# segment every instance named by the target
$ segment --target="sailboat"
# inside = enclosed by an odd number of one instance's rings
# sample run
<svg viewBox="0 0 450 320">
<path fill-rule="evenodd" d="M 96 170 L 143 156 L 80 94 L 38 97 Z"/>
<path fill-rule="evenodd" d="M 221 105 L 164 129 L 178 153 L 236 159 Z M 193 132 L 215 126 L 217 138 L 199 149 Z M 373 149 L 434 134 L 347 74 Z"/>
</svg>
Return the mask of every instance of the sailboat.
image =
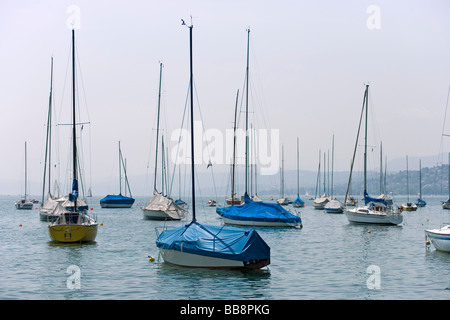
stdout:
<svg viewBox="0 0 450 320">
<path fill-rule="evenodd" d="M 23 210 L 30 210 L 32 209 L 34 204 L 33 203 L 32 201 L 27 199 L 27 144 L 25 140 L 25 193 L 23 198 L 15 202 L 15 205 L 16 209 Z"/>
<path fill-rule="evenodd" d="M 146 206 L 142 208 L 143 212 L 144 219 L 155 220 L 180 220 L 185 218 L 187 214 L 187 211 L 179 205 L 175 203 L 173 199 L 160 193 L 158 193 L 156 185 L 157 177 L 157 173 L 159 134 L 160 109 L 161 95 L 161 91 L 162 71 L 163 65 L 160 61 L 160 71 L 159 92 L 158 105 L 157 120 L 156 143 L 155 163 L 154 182 L 153 197 L 149 201 Z M 164 182 L 164 177 L 162 177 L 162 178 Z"/>
<path fill-rule="evenodd" d="M 327 213 L 343 213 L 344 207 L 341 202 L 334 197 L 333 189 L 334 185 L 333 177 L 334 175 L 334 136 L 333 134 L 332 153 L 332 166 L 331 187 L 331 193 L 330 200 L 324 207 L 324 211 Z"/>
<path fill-rule="evenodd" d="M 434 246 L 438 251 L 450 252 L 450 223 L 445 223 L 441 228 L 437 228 L 425 230 L 426 239 L 430 239 Z M 450 194 L 450 153 L 448 154 L 449 160 L 449 167 L 448 180 L 449 192 Z M 449 209 L 450 207 L 446 206 L 448 202 L 443 202 L 443 209 Z M 450 86 L 449 91 L 450 93 Z"/>
<path fill-rule="evenodd" d="M 304 207 L 305 205 L 304 201 L 300 198 L 299 193 L 300 193 L 299 182 L 299 139 L 297 136 L 297 198 L 292 202 L 292 206 L 297 208 L 300 207 Z"/>
<path fill-rule="evenodd" d="M 72 114 L 72 170 L 73 176 L 71 193 L 68 196 L 68 201 L 71 205 L 64 205 L 58 202 L 56 209 L 58 216 L 56 220 L 48 224 L 48 228 L 50 237 L 53 241 L 68 243 L 81 242 L 90 242 L 95 240 L 98 229 L 98 223 L 83 210 L 78 207 L 78 174 L 77 165 L 78 161 L 77 154 L 76 129 L 76 106 L 75 99 L 76 97 L 75 86 L 75 31 L 76 30 L 72 29 Z"/>
<path fill-rule="evenodd" d="M 282 146 L 282 166 L 280 172 L 281 173 L 280 182 L 281 196 L 277 201 L 278 204 L 283 205 L 285 206 L 289 204 L 290 201 L 289 200 L 286 196 L 285 198 L 284 189 L 284 146 Z"/>
<path fill-rule="evenodd" d="M 246 29 L 248 34 L 247 51 L 246 86 L 246 121 L 245 130 L 246 134 L 245 147 L 245 186 L 244 203 L 240 205 L 216 208 L 216 213 L 222 217 L 225 224 L 252 226 L 277 227 L 302 227 L 302 222 L 300 217 L 291 213 L 282 207 L 277 203 L 268 203 L 261 201 L 253 201 L 248 194 L 248 183 L 249 151 L 248 120 L 248 110 L 249 64 L 249 49 L 250 29 Z"/>
<path fill-rule="evenodd" d="M 406 156 L 406 163 L 407 171 L 406 169 L 407 177 L 407 202 L 403 204 L 399 207 L 399 210 L 404 211 L 416 211 L 417 209 L 417 205 L 409 201 L 409 179 L 408 160 L 408 156 Z"/>
<path fill-rule="evenodd" d="M 450 252 L 450 224 L 449 224 L 439 228 L 425 230 L 426 237 L 431 240 L 431 242 L 438 251 Z"/>
<path fill-rule="evenodd" d="M 183 226 L 162 231 L 158 236 L 156 243 L 165 262 L 185 267 L 228 268 L 245 268 L 258 269 L 270 264 L 270 248 L 255 230 L 248 230 L 232 227 L 207 225 L 199 223 L 196 219 L 195 192 L 194 130 L 193 121 L 193 93 L 192 48 L 192 33 L 193 25 L 188 26 L 190 33 L 190 94 L 191 150 L 192 198 L 192 221 L 188 224 Z"/>
<path fill-rule="evenodd" d="M 58 200 L 61 196 L 58 184 L 55 179 L 54 186 L 54 190 L 52 194 L 51 189 L 51 175 L 52 163 L 51 159 L 52 149 L 52 104 L 53 70 L 53 56 L 51 59 L 51 71 L 50 84 L 49 105 L 48 110 L 47 129 L 46 140 L 45 159 L 44 164 L 43 185 L 41 206 L 40 213 L 40 221 L 54 221 L 57 217 L 54 212 L 58 204 Z M 44 197 L 46 193 L 46 186 L 48 182 L 48 189 L 46 198 L 44 201 Z"/>
<path fill-rule="evenodd" d="M 427 203 L 426 202 L 426 201 L 422 199 L 422 175 L 421 164 L 421 160 L 419 160 L 419 194 L 418 198 L 415 202 L 415 205 L 418 207 L 425 207 Z"/>
<path fill-rule="evenodd" d="M 403 217 L 401 213 L 393 210 L 391 206 L 388 206 L 385 200 L 381 198 L 371 198 L 367 192 L 367 133 L 368 111 L 368 95 L 369 85 L 366 85 L 363 101 L 363 105 L 361 113 L 357 136 L 352 160 L 347 189 L 344 203 L 346 203 L 354 163 L 355 155 L 358 143 L 358 138 L 361 126 L 362 118 L 365 110 L 365 132 L 364 155 L 364 205 L 355 207 L 350 209 L 345 208 L 344 211 L 349 222 L 354 223 L 384 224 L 395 225 L 402 223 Z"/>
<path fill-rule="evenodd" d="M 120 146 L 120 140 L 119 143 L 119 195 L 108 195 L 99 201 L 102 208 L 130 208 L 136 200 L 131 196 L 131 192 L 128 180 Z M 123 167 L 125 179 L 125 185 L 130 195 L 130 197 L 122 195 L 122 177 L 121 168 Z"/>
<path fill-rule="evenodd" d="M 320 180 L 321 156 L 321 152 L 319 149 L 319 159 L 318 172 L 316 184 L 316 197 L 313 202 L 313 205 L 314 209 L 318 210 L 322 210 L 329 201 L 330 199 L 325 190 L 325 169 L 323 170 L 324 174 L 324 192 L 321 196 L 317 197 L 318 192 L 320 195 L 320 191 L 318 191 L 320 188 Z M 324 154 L 324 169 L 325 167 L 325 152 Z"/>
<path fill-rule="evenodd" d="M 236 148 L 236 138 L 237 116 L 237 108 L 238 104 L 239 90 L 237 90 L 235 108 L 234 118 L 233 139 L 233 155 L 231 173 L 231 196 L 225 200 L 228 205 L 240 205 L 242 201 L 238 198 L 236 198 L 235 185 L 235 176 Z"/>
</svg>

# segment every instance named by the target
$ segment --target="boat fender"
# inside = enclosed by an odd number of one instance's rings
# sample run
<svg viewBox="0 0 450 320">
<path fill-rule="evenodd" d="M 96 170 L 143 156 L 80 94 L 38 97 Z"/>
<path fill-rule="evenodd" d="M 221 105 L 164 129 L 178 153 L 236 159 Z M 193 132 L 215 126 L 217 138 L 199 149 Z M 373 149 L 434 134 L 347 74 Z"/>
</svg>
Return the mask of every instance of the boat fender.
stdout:
<svg viewBox="0 0 450 320">
<path fill-rule="evenodd" d="M 148 256 L 150 262 L 154 262 L 155 260 L 155 258 L 151 256 Z"/>
</svg>

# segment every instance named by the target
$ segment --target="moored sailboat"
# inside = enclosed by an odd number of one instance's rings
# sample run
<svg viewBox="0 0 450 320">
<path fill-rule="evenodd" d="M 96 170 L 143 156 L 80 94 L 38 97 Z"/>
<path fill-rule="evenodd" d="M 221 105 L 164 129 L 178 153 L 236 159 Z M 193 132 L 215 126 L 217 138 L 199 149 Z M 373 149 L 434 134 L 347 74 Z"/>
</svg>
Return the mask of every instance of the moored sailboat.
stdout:
<svg viewBox="0 0 450 320">
<path fill-rule="evenodd" d="M 34 204 L 33 203 L 31 200 L 27 199 L 27 144 L 25 140 L 25 190 L 24 197 L 21 199 L 15 202 L 15 205 L 16 209 L 23 210 L 30 210 L 32 209 Z"/>
<path fill-rule="evenodd" d="M 247 56 L 246 79 L 246 108 L 245 112 L 246 116 L 245 130 L 246 134 L 245 147 L 245 188 L 244 201 L 241 205 L 224 207 L 216 209 L 216 213 L 223 218 L 224 224 L 252 226 L 277 227 L 302 227 L 302 221 L 300 217 L 291 213 L 282 207 L 277 203 L 268 203 L 261 201 L 253 201 L 250 197 L 248 193 L 249 141 L 248 128 L 248 98 L 249 76 L 249 51 L 250 29 L 247 29 Z"/>
<path fill-rule="evenodd" d="M 402 223 L 403 217 L 401 213 L 397 211 L 394 211 L 392 207 L 387 205 L 386 201 L 382 198 L 374 198 L 369 196 L 367 192 L 367 130 L 368 108 L 368 93 L 369 85 L 366 85 L 363 101 L 363 105 L 360 118 L 357 137 L 355 145 L 347 189 L 344 203 L 346 203 L 352 172 L 358 140 L 363 115 L 365 110 L 365 132 L 364 155 L 364 205 L 355 207 L 351 209 L 346 208 L 344 211 L 349 222 L 354 223 L 382 224 L 395 225 Z"/>
<path fill-rule="evenodd" d="M 72 116 L 72 172 L 73 176 L 71 193 L 68 196 L 67 201 L 71 203 L 69 207 L 68 203 L 64 206 L 59 202 L 56 209 L 59 213 L 55 221 L 48 223 L 48 229 L 50 237 L 53 241 L 66 243 L 83 242 L 90 242 L 95 240 L 98 229 L 98 225 L 97 221 L 87 214 L 85 210 L 81 210 L 78 206 L 78 195 L 79 191 L 78 184 L 78 174 L 77 165 L 78 161 L 77 154 L 76 129 L 75 76 L 75 30 L 72 28 Z"/>
<path fill-rule="evenodd" d="M 188 212 L 182 207 L 176 203 L 173 199 L 158 192 L 156 184 L 157 178 L 157 171 L 158 155 L 160 110 L 161 92 L 162 70 L 164 64 L 160 63 L 160 77 L 159 86 L 158 109 L 157 119 L 155 163 L 154 182 L 153 196 L 146 205 L 147 206 L 142 207 L 144 219 L 155 220 L 180 220 L 185 218 Z"/>
<path fill-rule="evenodd" d="M 165 262 L 185 267 L 222 268 L 245 268 L 258 269 L 270 264 L 270 248 L 255 230 L 248 230 L 223 226 L 215 226 L 198 223 L 196 219 L 195 192 L 195 176 L 193 114 L 193 89 L 192 52 L 192 33 L 193 25 L 188 26 L 190 34 L 190 88 L 191 140 L 192 208 L 192 220 L 189 224 L 179 227 L 166 230 L 159 234 L 156 243 Z"/>
<path fill-rule="evenodd" d="M 410 202 L 409 197 L 409 179 L 408 160 L 408 156 L 406 156 L 406 168 L 407 168 L 406 172 L 407 190 L 407 201 L 400 206 L 399 205 L 399 210 L 404 211 L 416 211 L 417 209 L 417 205 L 414 203 Z"/>
<path fill-rule="evenodd" d="M 119 195 L 108 195 L 100 200 L 100 204 L 102 208 L 130 208 L 136 200 L 131 196 L 131 190 L 128 181 L 126 170 L 124 163 L 120 146 L 120 140 L 119 143 Z M 130 196 L 122 195 L 122 177 L 121 168 L 123 167 L 125 179 L 125 186 L 129 192 Z"/>
<path fill-rule="evenodd" d="M 305 205 L 304 201 L 300 198 L 300 186 L 299 179 L 300 174 L 299 169 L 299 139 L 297 136 L 297 198 L 292 202 L 292 206 L 296 208 L 302 207 L 306 206 Z"/>
</svg>

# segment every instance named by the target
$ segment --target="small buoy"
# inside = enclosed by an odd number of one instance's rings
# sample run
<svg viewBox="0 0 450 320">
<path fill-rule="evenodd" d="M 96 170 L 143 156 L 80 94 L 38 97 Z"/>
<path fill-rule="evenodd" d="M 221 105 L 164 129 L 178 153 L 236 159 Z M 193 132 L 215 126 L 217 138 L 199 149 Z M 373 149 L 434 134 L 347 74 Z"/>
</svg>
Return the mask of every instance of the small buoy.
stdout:
<svg viewBox="0 0 450 320">
<path fill-rule="evenodd" d="M 90 210 L 93 210 L 93 207 L 91 207 Z"/>
<path fill-rule="evenodd" d="M 149 256 L 149 260 L 150 262 L 154 262 L 155 260 L 155 258 L 151 256 Z"/>
<path fill-rule="evenodd" d="M 427 247 L 428 246 L 430 245 L 430 241 L 428 239 L 426 242 Z"/>
<path fill-rule="evenodd" d="M 100 226 L 103 226 L 103 223 L 101 223 Z"/>
<path fill-rule="evenodd" d="M 370 229 L 369 231 L 368 229 L 368 233 L 371 233 Z"/>
<path fill-rule="evenodd" d="M 22 227 L 22 224 L 20 224 L 19 227 Z"/>
</svg>

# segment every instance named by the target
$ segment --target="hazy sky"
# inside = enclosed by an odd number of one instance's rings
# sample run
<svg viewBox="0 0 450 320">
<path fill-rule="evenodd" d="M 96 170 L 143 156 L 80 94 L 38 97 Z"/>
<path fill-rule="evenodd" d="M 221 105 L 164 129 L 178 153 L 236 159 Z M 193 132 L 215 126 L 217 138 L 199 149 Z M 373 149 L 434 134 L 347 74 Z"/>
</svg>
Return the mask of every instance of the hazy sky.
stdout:
<svg viewBox="0 0 450 320">
<path fill-rule="evenodd" d="M 242 92 L 245 76 L 247 40 L 246 28 L 250 28 L 250 106 L 256 127 L 279 131 L 279 143 L 285 145 L 285 169 L 296 169 L 296 138 L 300 139 L 301 166 L 302 170 L 317 170 L 319 150 L 330 150 L 333 133 L 335 138 L 335 170 L 347 170 L 353 151 L 365 84 L 370 82 L 371 146 L 383 141 L 383 152 L 389 159 L 432 156 L 439 153 L 450 77 L 450 4 L 449 0 L 415 1 L 346 0 L 340 1 L 241 1 L 26 1 L 4 0 L 0 2 L 0 102 L 2 113 L 0 120 L 1 148 L 0 175 L 10 194 L 20 194 L 23 175 L 24 140 L 28 143 L 28 179 L 40 182 L 42 178 L 50 77 L 50 59 L 54 57 L 54 107 L 58 123 L 67 123 L 70 106 L 70 56 L 71 34 L 66 22 L 75 14 L 67 11 L 72 4 L 78 6 L 80 27 L 76 32 L 76 43 L 83 83 L 78 83 L 81 121 L 90 122 L 83 133 L 83 145 L 91 151 L 89 177 L 94 183 L 117 173 L 117 140 L 121 142 L 130 175 L 147 174 L 147 164 L 153 165 L 156 108 L 158 100 L 159 60 L 163 62 L 163 108 L 162 125 L 167 138 L 181 125 L 189 81 L 189 31 L 181 23 L 181 19 L 194 24 L 194 80 L 204 127 L 224 132 L 233 126 L 236 91 Z M 68 149 L 68 127 L 58 126 L 58 144 L 61 169 L 64 173 Z M 444 141 L 442 151 L 450 152 L 450 141 Z M 379 155 L 379 147 L 374 147 L 374 157 Z M 448 119 L 446 132 L 450 134 L 450 119 Z M 411 163 L 409 168 L 417 168 L 417 163 Z M 217 171 L 227 169 L 217 164 Z"/>
</svg>

